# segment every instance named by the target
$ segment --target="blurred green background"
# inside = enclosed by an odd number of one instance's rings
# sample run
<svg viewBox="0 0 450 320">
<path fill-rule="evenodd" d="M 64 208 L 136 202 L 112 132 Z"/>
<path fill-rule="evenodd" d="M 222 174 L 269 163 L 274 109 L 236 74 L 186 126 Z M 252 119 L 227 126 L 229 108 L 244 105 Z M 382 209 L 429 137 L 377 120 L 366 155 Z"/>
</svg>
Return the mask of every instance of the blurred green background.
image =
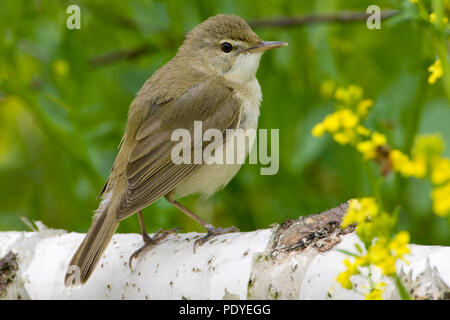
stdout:
<svg viewBox="0 0 450 320">
<path fill-rule="evenodd" d="M 333 101 L 321 95 L 321 84 L 331 79 L 338 85 L 356 84 L 364 88 L 364 97 L 373 99 L 375 103 L 368 120 L 368 127 L 386 134 L 392 146 L 409 153 L 414 133 L 441 133 L 445 141 L 450 142 L 450 110 L 440 81 L 431 86 L 427 82 L 427 68 L 436 58 L 430 37 L 425 27 L 413 19 L 414 11 L 409 1 L 337 0 L 303 1 L 286 0 L 256 1 L 138 1 L 91 1 L 0 0 L 0 231 L 28 229 L 18 217 L 40 220 L 49 227 L 86 233 L 98 203 L 95 198 L 106 180 L 125 126 L 129 104 L 145 80 L 174 55 L 186 32 L 208 17 L 220 13 L 237 14 L 248 21 L 298 15 L 335 13 L 342 10 L 365 11 L 369 5 L 376 4 L 383 9 L 399 9 L 402 14 L 383 22 L 381 30 L 369 30 L 364 21 L 352 23 L 333 23 L 288 27 L 254 27 L 255 32 L 263 39 L 289 42 L 288 47 L 264 54 L 258 74 L 264 98 L 261 109 L 260 128 L 280 128 L 280 170 L 275 176 L 260 176 L 260 165 L 246 165 L 225 189 L 207 200 L 192 196 L 180 201 L 212 224 L 224 226 L 236 225 L 243 231 L 267 227 L 272 223 L 318 212 L 336 206 L 350 198 L 372 195 L 360 154 L 354 148 L 337 145 L 330 137 L 313 138 L 310 129 L 333 109 Z M 401 205 L 400 228 L 410 230 L 413 243 L 450 245 L 449 219 L 436 217 L 431 211 L 430 184 L 427 180 L 404 179 L 391 175 L 381 187 L 389 209 Z M 203 231 L 198 225 L 162 200 L 143 211 L 148 231 L 178 226 L 187 231 Z M 81 7 L 81 30 L 68 30 L 66 7 L 75 3 Z M 137 216 L 132 216 L 121 223 L 119 232 L 139 232 Z M 450 146 L 444 153 L 450 157 Z"/>
</svg>

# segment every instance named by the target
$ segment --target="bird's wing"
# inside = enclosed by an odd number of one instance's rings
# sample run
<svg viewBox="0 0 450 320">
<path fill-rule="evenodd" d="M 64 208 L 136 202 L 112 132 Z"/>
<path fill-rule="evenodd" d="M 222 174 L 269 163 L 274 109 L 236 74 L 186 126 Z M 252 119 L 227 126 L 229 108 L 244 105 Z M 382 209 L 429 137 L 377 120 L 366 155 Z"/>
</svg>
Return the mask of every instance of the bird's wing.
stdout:
<svg viewBox="0 0 450 320">
<path fill-rule="evenodd" d="M 205 81 L 190 88 L 182 95 L 154 109 L 143 122 L 137 133 L 128 157 L 126 168 L 127 187 L 122 196 L 116 217 L 121 220 L 146 207 L 175 188 L 181 181 L 198 168 L 199 164 L 174 164 L 171 158 L 172 149 L 179 141 L 171 141 L 172 132 L 176 129 L 187 129 L 193 138 L 194 121 L 202 121 L 202 131 L 212 128 L 219 129 L 224 137 L 226 129 L 233 129 L 238 126 L 240 115 L 239 103 L 233 95 L 232 90 L 220 82 L 212 81 Z M 200 146 L 204 145 L 201 141 L 201 137 L 197 137 L 199 141 L 191 141 L 191 155 L 195 144 L 201 142 Z"/>
</svg>

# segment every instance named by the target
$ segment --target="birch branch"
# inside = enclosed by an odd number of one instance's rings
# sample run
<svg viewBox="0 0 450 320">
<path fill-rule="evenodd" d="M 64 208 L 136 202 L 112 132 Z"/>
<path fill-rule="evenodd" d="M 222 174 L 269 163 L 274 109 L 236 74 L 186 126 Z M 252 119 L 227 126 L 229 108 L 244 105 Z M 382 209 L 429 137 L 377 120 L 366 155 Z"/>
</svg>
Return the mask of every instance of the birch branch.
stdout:
<svg viewBox="0 0 450 320">
<path fill-rule="evenodd" d="M 0 297 L 8 299 L 362 299 L 368 286 L 366 277 L 359 275 L 352 278 L 357 290 L 344 290 L 334 279 L 344 269 L 343 260 L 345 256 L 340 250 L 354 251 L 354 244 L 360 242 L 352 229 L 341 230 L 340 221 L 346 210 L 346 204 L 323 213 L 286 221 L 280 226 L 255 231 L 222 235 L 211 240 L 193 252 L 193 242 L 202 234 L 188 233 L 171 236 L 156 246 L 143 253 L 139 259 L 134 261 L 132 271 L 128 265 L 128 258 L 143 243 L 139 234 L 115 234 L 92 276 L 84 286 L 72 288 L 64 288 L 64 275 L 71 257 L 85 235 L 46 228 L 41 224 L 37 232 L 0 232 Z M 450 297 L 450 247 L 411 245 L 411 253 L 407 258 L 409 264 L 400 262 L 396 265 L 397 271 L 414 299 L 442 299 Z M 400 299 L 397 289 L 391 280 L 375 273 L 373 277 L 375 281 L 383 280 L 387 283 L 384 299 Z"/>
<path fill-rule="evenodd" d="M 326 23 L 350 23 L 354 22 L 365 21 L 372 15 L 364 11 L 341 11 L 341 12 L 326 14 L 309 14 L 300 16 L 282 17 L 278 18 L 260 19 L 249 21 L 249 23 L 252 28 L 270 27 L 296 27 Z M 399 13 L 399 10 L 382 10 L 380 13 L 380 19 L 382 20 L 387 19 Z"/>
<path fill-rule="evenodd" d="M 308 14 L 296 16 L 270 18 L 264 19 L 257 19 L 249 21 L 249 25 L 255 29 L 268 27 L 275 28 L 286 28 L 301 27 L 311 25 L 327 23 L 353 23 L 367 20 L 370 14 L 364 11 L 342 11 L 335 13 L 323 14 Z M 149 44 L 144 44 L 139 47 L 115 51 L 109 52 L 93 57 L 89 61 L 93 67 L 100 67 L 124 60 L 132 60 L 159 49 Z M 164 45 L 164 49 L 174 49 L 176 44 L 183 39 L 172 38 L 169 34 L 164 33 L 167 39 Z M 396 15 L 401 11 L 396 10 L 381 10 L 379 19 L 384 20 Z M 125 21 L 131 23 L 131 20 L 122 19 L 119 21 Z M 127 27 L 132 25 L 127 23 Z"/>
</svg>

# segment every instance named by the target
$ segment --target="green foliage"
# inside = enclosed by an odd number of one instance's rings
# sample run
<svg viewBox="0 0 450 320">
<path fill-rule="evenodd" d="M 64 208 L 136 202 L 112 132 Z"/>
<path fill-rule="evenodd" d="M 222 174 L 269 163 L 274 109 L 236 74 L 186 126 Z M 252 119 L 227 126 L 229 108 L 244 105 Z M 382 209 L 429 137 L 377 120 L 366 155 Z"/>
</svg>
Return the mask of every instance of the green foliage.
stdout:
<svg viewBox="0 0 450 320">
<path fill-rule="evenodd" d="M 357 0 L 285 1 L 104 1 L 74 1 L 81 7 L 81 30 L 66 29 L 66 1 L 0 1 L 0 178 L 0 230 L 26 230 L 19 216 L 42 221 L 49 227 L 85 232 L 90 224 L 92 211 L 99 205 L 95 198 L 107 177 L 125 126 L 129 103 L 147 78 L 174 55 L 185 33 L 209 16 L 219 13 L 235 14 L 249 20 L 316 13 L 330 13 L 346 10 L 364 11 L 373 1 Z M 430 86 L 427 82 L 427 69 L 436 59 L 432 42 L 424 24 L 417 21 L 416 12 L 407 1 L 377 1 L 382 9 L 400 9 L 401 14 L 383 23 L 381 30 L 369 30 L 364 22 L 318 24 L 299 27 L 259 27 L 254 30 L 263 39 L 289 42 L 289 47 L 266 53 L 262 59 L 258 75 L 264 98 L 261 109 L 260 128 L 280 128 L 280 170 L 276 176 L 260 176 L 259 165 L 246 165 L 225 189 L 207 200 L 192 196 L 180 201 L 213 224 L 224 226 L 236 225 L 243 231 L 266 227 L 272 223 L 325 210 L 351 198 L 362 197 L 370 193 L 370 183 L 358 152 L 352 148 L 339 146 L 329 138 L 315 139 L 310 134 L 312 127 L 332 110 L 332 102 L 320 94 L 323 81 L 332 80 L 339 85 L 357 84 L 365 89 L 365 96 L 375 100 L 368 121 L 370 129 L 385 132 L 393 146 L 409 154 L 415 134 L 440 132 L 445 142 L 450 142 L 450 110 L 441 80 Z M 400 204 L 400 227 L 411 232 L 412 242 L 430 244 L 450 244 L 449 220 L 437 217 L 431 212 L 430 195 L 431 186 L 425 181 L 399 179 L 392 174 L 380 188 L 391 209 Z M 180 226 L 187 231 L 203 229 L 161 199 L 143 212 L 149 231 Z M 119 232 L 139 232 L 137 217 L 131 217 L 121 224 Z M 125 52 L 138 49 L 136 58 L 113 60 Z M 444 154 L 450 156 L 450 146 Z"/>
</svg>

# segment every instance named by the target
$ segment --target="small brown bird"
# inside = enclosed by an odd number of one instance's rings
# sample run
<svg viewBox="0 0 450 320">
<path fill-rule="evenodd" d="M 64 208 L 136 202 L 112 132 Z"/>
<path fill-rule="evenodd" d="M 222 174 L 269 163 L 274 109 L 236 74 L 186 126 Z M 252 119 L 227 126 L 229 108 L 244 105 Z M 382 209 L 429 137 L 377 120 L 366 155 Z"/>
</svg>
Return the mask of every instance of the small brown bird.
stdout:
<svg viewBox="0 0 450 320">
<path fill-rule="evenodd" d="M 235 227 L 224 229 L 214 227 L 177 202 L 176 198 L 195 193 L 210 195 L 225 186 L 239 170 L 241 164 L 173 163 L 170 153 L 176 142 L 170 138 L 174 130 L 183 128 L 193 132 L 194 121 L 202 121 L 203 131 L 213 128 L 219 130 L 224 136 L 227 129 L 256 130 L 262 91 L 255 76 L 262 53 L 266 50 L 286 46 L 284 42 L 266 42 L 261 40 L 241 17 L 220 14 L 209 18 L 189 32 L 176 55 L 149 78 L 140 90 L 130 106 L 126 129 L 109 177 L 101 193 L 102 200 L 88 232 L 69 264 L 65 279 L 66 286 L 80 285 L 88 280 L 121 221 L 137 212 L 145 245 L 130 257 L 130 267 L 132 259 L 139 256 L 145 246 L 156 244 L 175 230 L 161 230 L 153 237 L 148 236 L 145 230 L 141 210 L 162 197 L 206 228 L 208 234 L 196 242 L 194 246 L 202 244 L 215 235 L 237 231 Z M 231 137 L 227 136 L 221 146 L 225 155 Z M 242 131 L 237 130 L 235 135 L 242 135 Z M 245 149 L 246 156 L 251 147 Z"/>
</svg>

